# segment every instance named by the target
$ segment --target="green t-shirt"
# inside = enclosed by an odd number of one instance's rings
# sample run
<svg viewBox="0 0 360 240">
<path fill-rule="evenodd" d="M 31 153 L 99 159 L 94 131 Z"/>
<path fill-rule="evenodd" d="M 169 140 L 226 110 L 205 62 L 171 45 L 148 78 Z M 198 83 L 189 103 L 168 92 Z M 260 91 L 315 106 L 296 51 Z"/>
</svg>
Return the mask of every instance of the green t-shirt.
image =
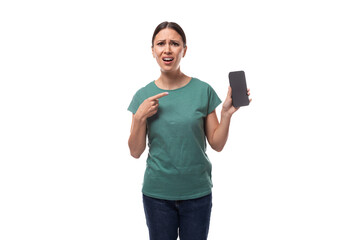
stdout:
<svg viewBox="0 0 360 240">
<path fill-rule="evenodd" d="M 212 184 L 211 175 L 211 164 L 206 153 L 206 140 L 204 124 L 206 116 L 214 110 L 221 102 L 216 93 L 210 85 L 196 78 L 192 78 L 188 84 L 180 88 L 173 90 L 164 90 L 157 87 L 154 81 L 137 91 L 130 104 L 128 110 L 135 114 L 141 103 L 146 99 L 157 94 L 164 92 L 170 92 L 167 96 L 160 98 L 158 112 L 147 120 L 147 128 L 149 152 L 147 162 L 142 191 L 144 195 L 156 198 L 170 200 L 183 200 L 201 197 L 211 193 Z"/>
</svg>

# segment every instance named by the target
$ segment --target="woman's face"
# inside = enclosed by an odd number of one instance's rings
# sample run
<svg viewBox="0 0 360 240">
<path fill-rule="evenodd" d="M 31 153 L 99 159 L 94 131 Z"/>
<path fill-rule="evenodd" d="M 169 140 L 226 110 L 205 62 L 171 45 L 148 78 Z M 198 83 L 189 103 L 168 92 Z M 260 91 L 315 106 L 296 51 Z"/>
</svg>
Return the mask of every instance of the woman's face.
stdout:
<svg viewBox="0 0 360 240">
<path fill-rule="evenodd" d="M 182 57 L 184 57 L 187 49 L 187 47 L 184 48 L 184 44 L 180 35 L 174 30 L 170 28 L 165 28 L 158 33 L 155 37 L 152 49 L 152 53 L 160 67 L 162 72 L 170 72 L 175 71 L 179 68 L 180 62 Z"/>
</svg>

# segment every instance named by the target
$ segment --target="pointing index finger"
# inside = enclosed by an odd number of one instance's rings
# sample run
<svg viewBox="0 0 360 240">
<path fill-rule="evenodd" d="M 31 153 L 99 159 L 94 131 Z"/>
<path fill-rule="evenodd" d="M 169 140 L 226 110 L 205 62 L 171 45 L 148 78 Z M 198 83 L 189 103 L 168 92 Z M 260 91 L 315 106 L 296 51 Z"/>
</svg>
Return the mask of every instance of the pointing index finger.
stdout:
<svg viewBox="0 0 360 240">
<path fill-rule="evenodd" d="M 170 93 L 166 92 L 161 92 L 163 93 L 160 93 L 149 98 L 150 100 L 154 100 L 159 99 L 163 97 L 168 95 Z"/>
</svg>

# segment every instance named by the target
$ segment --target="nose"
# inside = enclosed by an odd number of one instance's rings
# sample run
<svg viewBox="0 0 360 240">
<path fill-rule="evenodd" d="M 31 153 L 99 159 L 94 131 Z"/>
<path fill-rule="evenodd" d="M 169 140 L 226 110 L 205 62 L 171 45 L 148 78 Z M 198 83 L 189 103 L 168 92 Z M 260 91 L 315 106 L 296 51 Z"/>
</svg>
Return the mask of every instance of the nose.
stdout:
<svg viewBox="0 0 360 240">
<path fill-rule="evenodd" d="M 166 44 L 165 49 L 164 48 L 165 53 L 170 53 L 171 52 L 171 48 L 170 44 Z"/>
</svg>

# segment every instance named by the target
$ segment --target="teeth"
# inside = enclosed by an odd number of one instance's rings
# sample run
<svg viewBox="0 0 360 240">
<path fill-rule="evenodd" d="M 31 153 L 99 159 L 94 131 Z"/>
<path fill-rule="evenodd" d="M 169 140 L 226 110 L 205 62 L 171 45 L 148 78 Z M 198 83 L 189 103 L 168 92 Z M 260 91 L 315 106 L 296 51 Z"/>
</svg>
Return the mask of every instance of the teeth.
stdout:
<svg viewBox="0 0 360 240">
<path fill-rule="evenodd" d="M 173 58 L 165 58 L 162 60 L 169 61 L 173 60 Z"/>
</svg>

